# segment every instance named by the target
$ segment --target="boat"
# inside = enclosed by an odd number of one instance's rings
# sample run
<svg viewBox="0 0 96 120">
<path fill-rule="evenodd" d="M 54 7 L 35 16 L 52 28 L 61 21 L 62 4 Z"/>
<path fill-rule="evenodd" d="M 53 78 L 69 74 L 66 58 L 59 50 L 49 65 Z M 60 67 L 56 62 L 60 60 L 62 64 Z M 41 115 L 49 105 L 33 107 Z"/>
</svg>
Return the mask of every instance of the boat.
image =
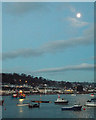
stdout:
<svg viewBox="0 0 96 120">
<path fill-rule="evenodd" d="M 67 107 L 62 107 L 61 109 L 62 111 L 67 110 L 72 110 L 77 111 L 81 111 L 82 106 L 78 104 L 73 105 L 75 106 Z"/>
<path fill-rule="evenodd" d="M 76 94 L 71 94 L 71 96 L 76 96 Z"/>
<path fill-rule="evenodd" d="M 94 97 L 94 94 L 89 95 L 92 97 Z"/>
<path fill-rule="evenodd" d="M 39 108 L 40 107 L 40 103 L 36 104 L 29 104 L 28 107 L 31 108 Z"/>
<path fill-rule="evenodd" d="M 92 99 L 87 101 L 85 105 L 86 106 L 92 107 L 96 107 L 96 98 L 94 98 Z"/>
<path fill-rule="evenodd" d="M 64 104 L 68 103 L 68 100 L 66 100 L 62 98 L 61 99 L 59 95 L 57 99 L 54 103 L 57 104 Z"/>
<path fill-rule="evenodd" d="M 40 103 L 51 103 L 51 101 L 39 101 L 31 100 L 31 102 Z"/>
<path fill-rule="evenodd" d="M 20 90 L 20 91 L 12 95 L 12 98 L 17 98 L 22 99 L 26 98 L 26 95 L 22 93 L 22 90 Z"/>
<path fill-rule="evenodd" d="M 17 92 L 16 94 L 14 94 L 13 93 L 12 98 L 17 98 L 18 96 Z"/>
<path fill-rule="evenodd" d="M 24 99 L 25 98 L 25 94 L 21 95 L 20 94 L 19 99 Z"/>
<path fill-rule="evenodd" d="M 53 103 L 57 104 L 61 104 L 68 103 L 68 100 L 64 100 L 63 98 L 57 98 L 57 100 Z"/>
</svg>

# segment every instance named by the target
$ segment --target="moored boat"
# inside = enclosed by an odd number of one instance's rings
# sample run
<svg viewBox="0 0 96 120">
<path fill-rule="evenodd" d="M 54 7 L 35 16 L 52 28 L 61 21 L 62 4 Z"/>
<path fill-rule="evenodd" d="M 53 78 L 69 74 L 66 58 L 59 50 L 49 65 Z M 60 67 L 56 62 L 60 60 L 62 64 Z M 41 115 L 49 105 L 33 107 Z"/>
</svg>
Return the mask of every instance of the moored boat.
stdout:
<svg viewBox="0 0 96 120">
<path fill-rule="evenodd" d="M 82 106 L 77 104 L 73 105 L 75 106 L 67 107 L 63 107 L 61 108 L 62 112 L 64 110 L 72 110 L 77 111 L 81 111 Z"/>
<path fill-rule="evenodd" d="M 43 101 L 39 100 L 41 101 L 35 100 L 31 100 L 31 102 L 40 103 L 51 103 L 51 101 Z"/>
<path fill-rule="evenodd" d="M 39 108 L 40 107 L 40 103 L 36 104 L 29 104 L 28 107 L 31 108 Z"/>
<path fill-rule="evenodd" d="M 66 100 L 62 98 L 61 99 L 59 95 L 57 99 L 54 103 L 57 104 L 64 104 L 68 103 L 68 100 Z"/>
<path fill-rule="evenodd" d="M 94 97 L 94 94 L 89 95 L 92 97 Z"/>
<path fill-rule="evenodd" d="M 17 92 L 16 94 L 14 94 L 13 93 L 12 98 L 17 98 L 18 96 Z"/>
<path fill-rule="evenodd" d="M 26 98 L 26 96 L 22 91 L 21 89 L 18 93 L 18 90 L 14 95 L 13 93 L 12 98 L 17 98 L 22 99 Z"/>
<path fill-rule="evenodd" d="M 26 97 L 25 94 L 23 94 L 19 96 L 20 99 L 24 99 Z"/>
<path fill-rule="evenodd" d="M 76 94 L 71 94 L 71 96 L 76 96 Z"/>
<path fill-rule="evenodd" d="M 87 101 L 85 105 L 85 106 L 92 107 L 96 107 L 96 98 L 94 98 L 92 99 Z"/>
</svg>

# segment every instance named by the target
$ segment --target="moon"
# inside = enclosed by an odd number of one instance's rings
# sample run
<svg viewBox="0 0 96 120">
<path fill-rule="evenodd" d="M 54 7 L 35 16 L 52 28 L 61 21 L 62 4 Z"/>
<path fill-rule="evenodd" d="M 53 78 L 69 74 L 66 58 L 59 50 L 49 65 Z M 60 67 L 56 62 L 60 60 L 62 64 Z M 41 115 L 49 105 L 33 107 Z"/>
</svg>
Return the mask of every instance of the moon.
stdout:
<svg viewBox="0 0 96 120">
<path fill-rule="evenodd" d="M 76 16 L 78 18 L 82 17 L 81 16 L 81 13 L 77 13 Z"/>
</svg>

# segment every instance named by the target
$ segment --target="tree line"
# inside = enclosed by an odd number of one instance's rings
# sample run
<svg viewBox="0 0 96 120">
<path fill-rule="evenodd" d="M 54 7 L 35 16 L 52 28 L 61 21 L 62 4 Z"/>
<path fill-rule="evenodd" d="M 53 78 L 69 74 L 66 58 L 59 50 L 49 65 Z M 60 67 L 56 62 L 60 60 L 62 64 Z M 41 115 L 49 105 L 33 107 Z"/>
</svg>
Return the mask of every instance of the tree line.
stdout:
<svg viewBox="0 0 96 120">
<path fill-rule="evenodd" d="M 21 85 L 26 84 L 30 85 L 34 87 L 36 86 L 45 85 L 46 83 L 47 86 L 54 87 L 63 87 L 72 88 L 72 83 L 71 82 L 59 81 L 55 81 L 46 79 L 42 77 L 36 77 L 29 75 L 23 74 L 25 73 L 20 74 L 16 73 L 4 73 L 0 74 L 1 77 L 2 75 L 2 81 L 3 85 L 4 83 L 16 85 L 15 84 Z"/>
</svg>

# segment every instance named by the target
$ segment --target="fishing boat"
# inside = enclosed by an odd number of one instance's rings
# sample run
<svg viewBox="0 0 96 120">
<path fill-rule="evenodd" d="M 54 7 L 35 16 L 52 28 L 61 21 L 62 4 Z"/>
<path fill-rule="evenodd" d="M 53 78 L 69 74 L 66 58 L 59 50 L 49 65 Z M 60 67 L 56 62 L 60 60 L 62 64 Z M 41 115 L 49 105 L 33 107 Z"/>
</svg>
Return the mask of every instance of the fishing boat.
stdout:
<svg viewBox="0 0 96 120">
<path fill-rule="evenodd" d="M 67 107 L 62 107 L 61 109 L 62 111 L 67 110 L 72 110 L 77 111 L 81 111 L 82 106 L 78 104 L 73 105 L 75 106 Z"/>
<path fill-rule="evenodd" d="M 57 99 L 54 103 L 57 104 L 64 104 L 68 103 L 68 100 L 66 100 L 62 98 L 61 99 L 59 95 Z"/>
<path fill-rule="evenodd" d="M 40 107 L 40 103 L 36 104 L 29 104 L 28 107 L 31 108 L 39 108 Z"/>
<path fill-rule="evenodd" d="M 94 98 L 92 99 L 87 101 L 85 105 L 86 106 L 92 107 L 96 107 L 96 98 Z"/>
<path fill-rule="evenodd" d="M 20 99 L 24 99 L 26 97 L 25 94 L 19 96 Z"/>
<path fill-rule="evenodd" d="M 43 101 L 39 100 L 41 101 L 35 100 L 31 100 L 31 102 L 40 103 L 51 103 L 51 101 Z"/>
<path fill-rule="evenodd" d="M 14 95 L 13 93 L 12 98 L 16 98 L 23 99 L 27 96 L 24 94 L 23 93 L 21 89 L 18 93 L 18 90 Z"/>
</svg>

